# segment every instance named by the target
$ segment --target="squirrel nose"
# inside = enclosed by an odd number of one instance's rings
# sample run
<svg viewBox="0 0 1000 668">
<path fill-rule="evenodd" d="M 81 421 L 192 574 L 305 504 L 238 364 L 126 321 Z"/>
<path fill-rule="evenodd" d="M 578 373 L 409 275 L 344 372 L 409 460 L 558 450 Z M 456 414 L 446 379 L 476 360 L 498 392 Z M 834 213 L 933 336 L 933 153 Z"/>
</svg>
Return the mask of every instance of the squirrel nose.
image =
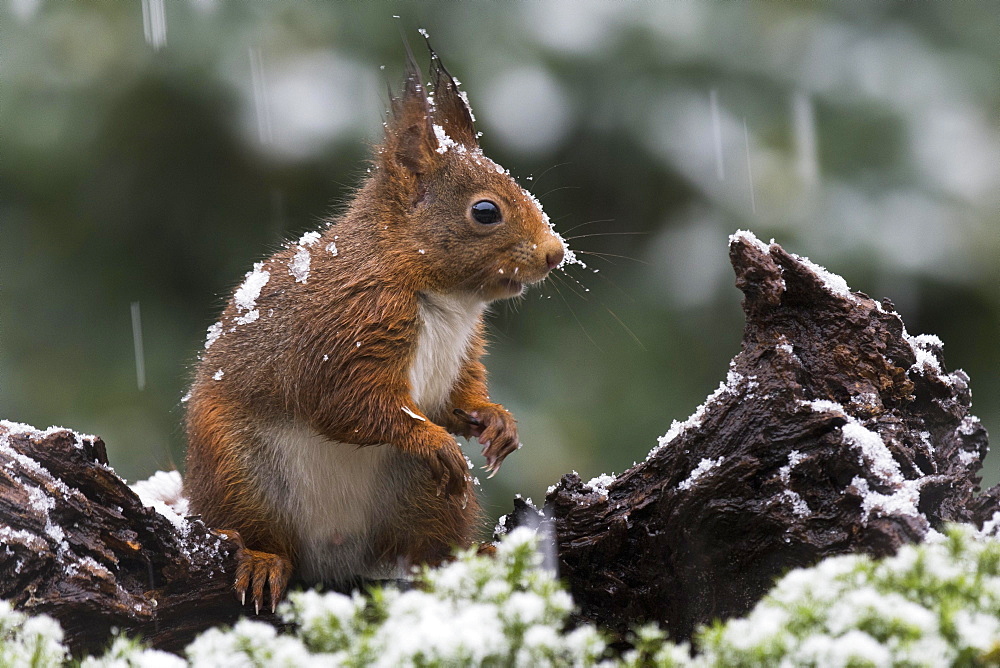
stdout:
<svg viewBox="0 0 1000 668">
<path fill-rule="evenodd" d="M 549 271 L 555 268 L 564 260 L 564 250 L 561 248 L 546 253 L 546 260 Z"/>
</svg>

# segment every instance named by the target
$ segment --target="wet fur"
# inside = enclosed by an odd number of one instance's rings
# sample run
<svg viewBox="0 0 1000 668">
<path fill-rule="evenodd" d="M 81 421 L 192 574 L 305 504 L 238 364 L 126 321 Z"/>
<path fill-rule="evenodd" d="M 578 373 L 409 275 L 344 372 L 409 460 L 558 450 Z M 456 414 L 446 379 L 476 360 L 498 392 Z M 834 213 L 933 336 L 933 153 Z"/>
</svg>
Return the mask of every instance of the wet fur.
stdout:
<svg viewBox="0 0 1000 668">
<path fill-rule="evenodd" d="M 310 268 L 306 282 L 296 281 L 288 266 L 300 246 L 291 245 L 262 262 L 270 277 L 255 302 L 260 318 L 240 324 L 246 313 L 231 299 L 221 317 L 222 335 L 204 351 L 196 372 L 187 410 L 188 455 L 185 489 L 194 509 L 210 526 L 238 531 L 248 549 L 277 554 L 309 581 L 345 583 L 414 563 L 441 561 L 454 546 L 469 546 L 478 530 L 481 514 L 454 435 L 477 436 L 485 428 L 491 436 L 494 460 L 500 460 L 518 444 L 514 418 L 487 396 L 482 315 L 486 303 L 512 294 L 504 277 L 517 275 L 527 283 L 543 279 L 562 246 L 533 201 L 479 150 L 469 114 L 450 76 L 435 62 L 435 106 L 432 110 L 419 76 L 411 70 L 375 157 L 372 172 L 341 217 L 332 220 L 309 250 Z M 486 196 L 506 211 L 503 228 L 481 231 L 466 218 L 470 203 Z M 443 128 L 459 148 L 439 152 L 434 124 Z M 481 415 L 485 427 L 477 428 L 453 415 L 454 408 Z M 337 255 L 326 249 L 335 242 Z"/>
</svg>

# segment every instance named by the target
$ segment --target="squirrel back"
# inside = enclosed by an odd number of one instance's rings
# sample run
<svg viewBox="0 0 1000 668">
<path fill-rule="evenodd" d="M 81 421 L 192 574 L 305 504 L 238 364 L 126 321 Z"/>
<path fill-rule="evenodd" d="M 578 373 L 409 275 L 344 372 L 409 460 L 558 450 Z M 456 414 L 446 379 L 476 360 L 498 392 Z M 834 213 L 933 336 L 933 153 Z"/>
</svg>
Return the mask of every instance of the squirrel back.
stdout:
<svg viewBox="0 0 1000 668">
<path fill-rule="evenodd" d="M 266 582 L 275 605 L 294 566 L 308 580 L 344 584 L 406 564 L 441 560 L 453 546 L 467 546 L 474 537 L 479 512 L 466 462 L 452 434 L 479 438 L 491 473 L 518 444 L 515 420 L 501 405 L 490 402 L 486 388 L 482 312 L 490 301 L 517 296 L 566 260 L 567 250 L 535 199 L 480 150 L 469 105 L 454 80 L 432 52 L 432 84 L 427 87 L 412 64 L 366 178 L 343 214 L 256 265 L 234 292 L 219 321 L 210 328 L 188 403 L 187 426 L 189 445 L 185 488 L 194 509 L 210 525 L 238 535 L 243 551 L 237 590 L 251 588 L 259 608 Z"/>
</svg>

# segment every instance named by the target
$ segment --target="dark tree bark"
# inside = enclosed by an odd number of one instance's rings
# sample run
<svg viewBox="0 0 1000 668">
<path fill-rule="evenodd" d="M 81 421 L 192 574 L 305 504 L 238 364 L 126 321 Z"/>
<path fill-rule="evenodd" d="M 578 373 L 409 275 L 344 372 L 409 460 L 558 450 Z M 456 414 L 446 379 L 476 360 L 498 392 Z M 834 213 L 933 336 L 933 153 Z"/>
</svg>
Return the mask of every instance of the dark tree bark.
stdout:
<svg viewBox="0 0 1000 668">
<path fill-rule="evenodd" d="M 977 499 L 980 463 L 987 452 L 987 433 L 970 411 L 969 379 L 963 371 L 945 373 L 937 337 L 910 337 L 888 300 L 879 304 L 860 292 L 850 293 L 843 280 L 773 244 L 766 246 L 747 233 L 731 238 L 730 254 L 747 319 L 741 352 L 732 360 L 727 380 L 685 423 L 675 424 L 646 460 L 609 482 L 585 482 L 569 474 L 546 496 L 545 513 L 554 525 L 561 575 L 568 581 L 582 618 L 622 632 L 645 620 L 662 622 L 676 640 L 689 638 L 696 625 L 747 613 L 782 573 L 793 567 L 811 565 L 827 556 L 858 551 L 884 557 L 951 521 L 981 523 L 999 508 L 1000 486 Z"/>
<path fill-rule="evenodd" d="M 1000 507 L 1000 486 L 977 498 L 979 465 L 987 450 L 986 431 L 969 412 L 968 376 L 944 371 L 939 342 L 933 337 L 910 337 L 890 305 L 847 290 L 841 280 L 776 246 L 766 247 L 750 235 L 737 234 L 730 248 L 747 319 L 742 350 L 733 360 L 727 381 L 685 422 L 675 424 L 646 460 L 616 478 L 586 483 L 569 474 L 547 496 L 543 517 L 520 500 L 504 526 L 545 523 L 554 535 L 560 568 L 585 619 L 619 631 L 656 619 L 677 639 L 687 638 L 698 624 L 747 612 L 783 571 L 840 553 L 892 554 L 902 543 L 920 541 L 946 521 L 981 523 Z M 236 547 L 193 518 L 170 517 L 147 507 L 109 467 L 102 440 L 56 429 L 43 432 L 11 423 L 0 423 L 0 595 L 30 613 L 48 613 L 60 621 L 73 652 L 100 650 L 114 627 L 143 636 L 156 647 L 178 650 L 206 627 L 232 623 L 246 611 L 232 593 Z"/>
<path fill-rule="evenodd" d="M 3 549 L 0 559 L 0 598 L 12 600 L 19 609 L 31 614 L 48 613 L 60 622 L 73 653 L 96 652 L 106 646 L 112 627 L 150 639 L 157 648 L 180 650 L 199 632 L 211 626 L 234 623 L 244 611 L 230 586 L 235 568 L 235 546 L 209 530 L 197 519 L 174 522 L 141 502 L 138 496 L 109 468 L 103 441 L 58 428 L 43 432 L 9 422 L 0 422 L 0 533 Z M 261 615 L 266 620 L 275 621 L 272 615 Z"/>
</svg>

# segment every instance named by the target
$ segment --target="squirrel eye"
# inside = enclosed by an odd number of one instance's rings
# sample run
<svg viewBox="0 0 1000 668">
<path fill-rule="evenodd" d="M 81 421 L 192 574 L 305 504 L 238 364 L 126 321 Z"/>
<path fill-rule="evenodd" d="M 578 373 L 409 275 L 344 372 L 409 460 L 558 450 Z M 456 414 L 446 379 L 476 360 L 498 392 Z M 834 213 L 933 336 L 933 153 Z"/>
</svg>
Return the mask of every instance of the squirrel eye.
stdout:
<svg viewBox="0 0 1000 668">
<path fill-rule="evenodd" d="M 478 223 L 486 225 L 492 225 L 501 222 L 502 216 L 499 207 L 493 202 L 489 200 L 479 200 L 471 206 L 471 217 Z"/>
</svg>

